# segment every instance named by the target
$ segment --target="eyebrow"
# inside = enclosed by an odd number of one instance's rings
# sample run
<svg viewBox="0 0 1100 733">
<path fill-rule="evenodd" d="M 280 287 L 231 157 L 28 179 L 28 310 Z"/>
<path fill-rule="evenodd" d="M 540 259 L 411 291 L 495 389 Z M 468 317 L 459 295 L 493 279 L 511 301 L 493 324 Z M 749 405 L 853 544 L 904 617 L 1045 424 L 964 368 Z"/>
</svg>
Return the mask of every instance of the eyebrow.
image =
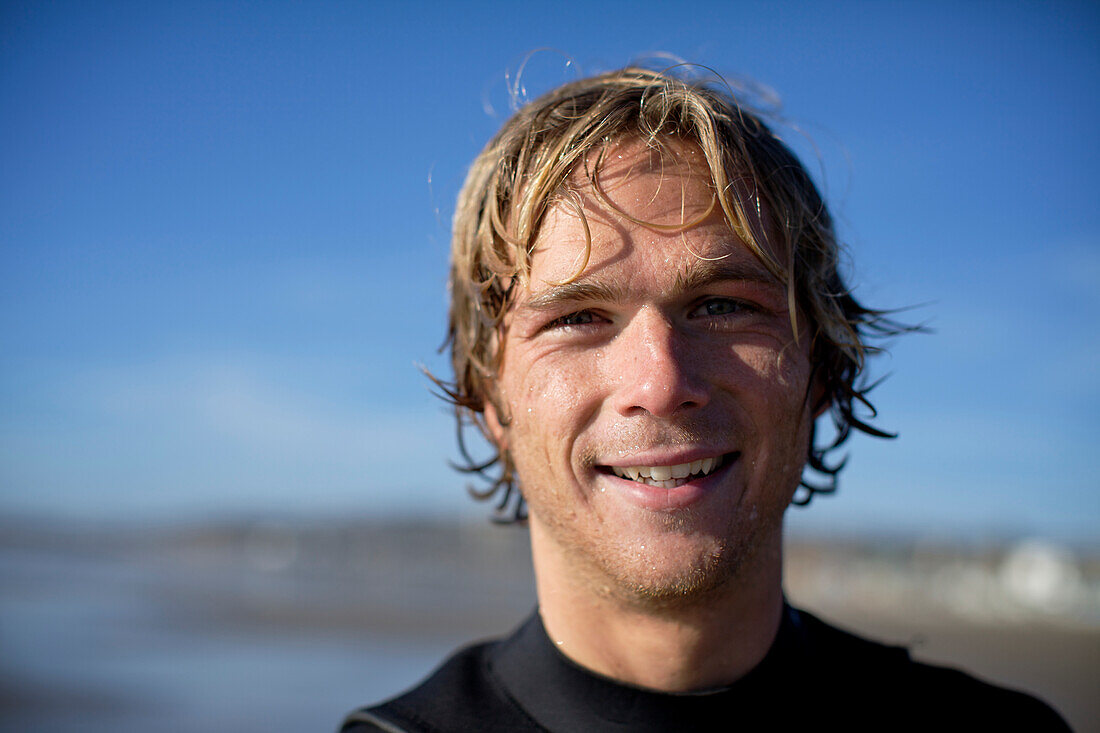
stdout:
<svg viewBox="0 0 1100 733">
<path fill-rule="evenodd" d="M 700 289 L 715 282 L 732 281 L 743 281 L 766 285 L 780 285 L 779 279 L 754 259 L 750 261 L 741 259 L 735 260 L 724 258 L 717 260 L 703 260 L 678 273 L 675 281 L 674 292 L 680 294 Z"/>
<path fill-rule="evenodd" d="M 619 303 L 626 300 L 626 292 L 621 288 L 594 281 L 580 280 L 555 286 L 519 305 L 520 310 L 544 311 L 553 310 L 563 303 L 592 302 Z"/>
<path fill-rule="evenodd" d="M 688 269 L 677 273 L 672 292 L 672 297 L 703 288 L 716 282 L 733 281 L 743 281 L 766 285 L 780 285 L 779 280 L 760 264 L 753 261 L 721 259 L 696 261 Z M 539 312 L 553 310 L 564 304 L 591 302 L 616 304 L 627 300 L 627 293 L 624 288 L 586 278 L 555 286 L 521 304 L 518 310 Z"/>
</svg>

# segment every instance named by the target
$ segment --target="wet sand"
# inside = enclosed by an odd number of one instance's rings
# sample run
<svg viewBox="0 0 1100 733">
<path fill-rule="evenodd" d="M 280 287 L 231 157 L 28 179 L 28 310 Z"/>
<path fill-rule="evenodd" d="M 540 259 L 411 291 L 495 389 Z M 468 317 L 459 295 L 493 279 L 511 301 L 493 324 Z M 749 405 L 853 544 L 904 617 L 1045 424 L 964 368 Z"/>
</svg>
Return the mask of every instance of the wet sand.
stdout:
<svg viewBox="0 0 1100 733">
<path fill-rule="evenodd" d="M 331 730 L 345 710 L 394 694 L 422 677 L 450 650 L 473 639 L 504 634 L 535 607 L 526 533 L 519 529 L 423 523 L 350 524 L 265 521 L 150 528 L 71 527 L 9 522 L 0 530 L 0 727 L 4 730 L 138 731 L 158 726 L 181 731 Z M 1063 547 L 1021 556 L 1017 546 L 953 547 L 902 540 L 846 541 L 802 538 L 788 547 L 787 589 L 792 602 L 863 635 L 908 645 L 919 658 L 963 668 L 981 677 L 1038 694 L 1060 710 L 1078 731 L 1100 731 L 1095 682 L 1100 671 L 1099 575 L 1094 556 L 1078 549 L 1069 561 Z M 1061 560 L 1021 565 L 1018 557 Z"/>
</svg>

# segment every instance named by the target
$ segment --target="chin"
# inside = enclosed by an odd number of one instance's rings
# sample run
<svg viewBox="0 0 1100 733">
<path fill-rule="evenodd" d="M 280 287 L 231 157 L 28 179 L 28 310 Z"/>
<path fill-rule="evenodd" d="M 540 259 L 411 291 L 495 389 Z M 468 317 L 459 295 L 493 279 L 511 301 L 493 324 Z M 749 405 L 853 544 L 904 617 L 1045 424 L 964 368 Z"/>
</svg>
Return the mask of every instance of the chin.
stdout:
<svg viewBox="0 0 1100 733">
<path fill-rule="evenodd" d="M 782 526 L 780 521 L 774 528 L 757 522 L 740 522 L 738 527 L 717 535 L 699 531 L 661 536 L 647 552 L 645 546 L 635 546 L 628 551 L 603 555 L 603 572 L 615 581 L 613 585 L 624 600 L 652 607 L 682 607 L 711 598 L 732 583 L 736 584 L 762 572 L 778 572 L 781 554 L 781 530 L 769 531 Z"/>
<path fill-rule="evenodd" d="M 667 547 L 661 553 L 649 553 L 639 550 L 629 558 L 620 558 L 610 567 L 605 567 L 605 572 L 617 581 L 614 586 L 623 599 L 649 606 L 655 605 L 672 607 L 686 605 L 710 596 L 728 583 L 742 568 L 745 553 L 713 540 L 705 546 L 670 554 Z"/>
</svg>

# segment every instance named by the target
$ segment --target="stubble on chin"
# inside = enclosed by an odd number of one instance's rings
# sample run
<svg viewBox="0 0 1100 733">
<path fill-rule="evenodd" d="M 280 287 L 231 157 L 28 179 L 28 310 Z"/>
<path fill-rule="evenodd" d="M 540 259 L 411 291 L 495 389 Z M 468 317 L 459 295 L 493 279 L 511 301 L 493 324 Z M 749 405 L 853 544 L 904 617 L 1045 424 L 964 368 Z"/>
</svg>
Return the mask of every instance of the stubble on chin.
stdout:
<svg viewBox="0 0 1100 733">
<path fill-rule="evenodd" d="M 649 613 L 665 613 L 706 606 L 724 594 L 735 592 L 746 579 L 757 572 L 760 562 L 774 559 L 766 525 L 776 526 L 782 522 L 739 521 L 728 533 L 718 536 L 701 532 L 690 517 L 671 515 L 660 519 L 666 531 L 639 543 L 625 546 L 587 545 L 566 541 L 567 553 L 571 557 L 575 580 L 586 585 L 608 601 Z M 682 540 L 693 537 L 697 541 L 679 551 L 659 546 L 664 535 L 672 546 L 683 545 Z M 553 534 L 569 529 L 558 526 L 546 528 Z"/>
<path fill-rule="evenodd" d="M 654 610 L 676 610 L 709 603 L 717 596 L 730 592 L 740 586 L 745 575 L 752 573 L 755 562 L 763 550 L 759 526 L 740 526 L 723 537 L 711 537 L 707 543 L 695 550 L 691 557 L 673 558 L 680 562 L 666 562 L 664 567 L 645 566 L 645 559 L 630 572 L 619 577 L 620 599 Z"/>
<path fill-rule="evenodd" d="M 649 609 L 660 609 L 671 610 L 698 603 L 708 598 L 728 583 L 736 573 L 736 569 L 730 566 L 722 547 L 707 553 L 696 561 L 672 574 L 666 573 L 657 577 L 646 577 L 641 572 L 620 579 L 618 600 Z"/>
</svg>

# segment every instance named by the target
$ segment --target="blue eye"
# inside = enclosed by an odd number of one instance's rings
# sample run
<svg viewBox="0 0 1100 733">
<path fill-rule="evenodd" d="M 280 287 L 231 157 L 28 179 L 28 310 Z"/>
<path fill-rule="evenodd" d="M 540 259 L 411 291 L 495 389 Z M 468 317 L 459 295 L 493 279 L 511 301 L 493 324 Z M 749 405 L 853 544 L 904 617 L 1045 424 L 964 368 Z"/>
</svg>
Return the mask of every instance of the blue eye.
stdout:
<svg viewBox="0 0 1100 733">
<path fill-rule="evenodd" d="M 704 302 L 696 308 L 696 314 L 703 316 L 721 316 L 754 311 L 752 306 L 742 301 L 726 298 L 713 298 Z"/>
<path fill-rule="evenodd" d="M 585 325 L 593 323 L 595 319 L 593 313 L 587 310 L 583 310 L 560 317 L 548 324 L 547 328 L 559 326 L 570 326 Z"/>
</svg>

